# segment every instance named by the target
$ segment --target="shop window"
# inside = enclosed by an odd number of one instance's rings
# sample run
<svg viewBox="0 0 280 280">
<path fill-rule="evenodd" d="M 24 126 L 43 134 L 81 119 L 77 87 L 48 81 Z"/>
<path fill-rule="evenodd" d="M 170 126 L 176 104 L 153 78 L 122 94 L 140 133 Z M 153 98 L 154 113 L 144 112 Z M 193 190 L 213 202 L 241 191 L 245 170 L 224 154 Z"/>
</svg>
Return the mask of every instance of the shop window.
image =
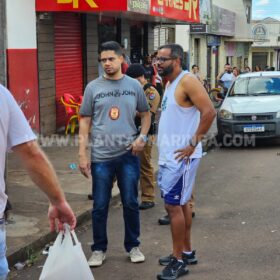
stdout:
<svg viewBox="0 0 280 280">
<path fill-rule="evenodd" d="M 252 22 L 251 21 L 251 6 L 247 5 L 246 8 L 245 12 L 246 11 L 247 24 L 248 23 Z"/>
<path fill-rule="evenodd" d="M 233 61 L 233 57 L 231 56 L 227 56 L 226 59 L 226 63 L 232 65 Z"/>
<path fill-rule="evenodd" d="M 132 63 L 142 63 L 143 59 L 143 27 L 142 23 L 138 23 L 130 26 L 130 42 L 131 52 L 130 54 Z"/>
<path fill-rule="evenodd" d="M 98 25 L 98 38 L 99 46 L 103 43 L 107 41 L 115 41 L 116 39 L 116 23 L 114 18 L 106 17 L 102 17 L 101 20 Z"/>
<path fill-rule="evenodd" d="M 236 67 L 240 70 L 242 69 L 242 57 L 237 57 L 237 63 Z"/>
<path fill-rule="evenodd" d="M 175 28 L 157 26 L 154 29 L 154 50 L 156 50 L 162 45 L 175 42 Z"/>
</svg>

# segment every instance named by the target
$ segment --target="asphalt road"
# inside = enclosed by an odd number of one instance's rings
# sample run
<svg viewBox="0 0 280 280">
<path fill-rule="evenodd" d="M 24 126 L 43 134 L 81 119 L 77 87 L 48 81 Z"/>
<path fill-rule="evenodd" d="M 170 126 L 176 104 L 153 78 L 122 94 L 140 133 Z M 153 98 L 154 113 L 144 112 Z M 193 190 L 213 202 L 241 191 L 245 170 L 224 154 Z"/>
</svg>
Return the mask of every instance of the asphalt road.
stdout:
<svg viewBox="0 0 280 280">
<path fill-rule="evenodd" d="M 193 246 L 197 251 L 199 265 L 191 266 L 189 275 L 178 279 L 201 280 L 280 280 L 279 266 L 280 262 L 280 182 L 280 146 L 276 143 L 269 146 L 261 145 L 255 148 L 246 148 L 213 150 L 204 157 L 199 172 L 196 187 L 196 216 L 193 222 Z M 92 270 L 96 280 L 131 280 L 156 279 L 156 275 L 163 268 L 157 264 L 158 258 L 171 252 L 171 244 L 169 226 L 158 226 L 157 219 L 164 214 L 163 205 L 158 196 L 156 208 L 141 212 L 142 236 L 141 235 L 142 249 L 146 256 L 146 262 L 141 264 L 131 264 L 123 248 L 123 230 L 122 211 L 119 204 L 113 205 L 110 212 L 109 221 L 109 246 L 106 260 L 103 266 Z M 35 265 L 28 269 L 18 272 L 13 271 L 9 279 L 39 279 L 42 265 L 45 257 L 40 257 Z M 90 256 L 91 230 L 89 222 L 77 230 L 79 239 L 82 243 L 86 256 Z"/>
</svg>

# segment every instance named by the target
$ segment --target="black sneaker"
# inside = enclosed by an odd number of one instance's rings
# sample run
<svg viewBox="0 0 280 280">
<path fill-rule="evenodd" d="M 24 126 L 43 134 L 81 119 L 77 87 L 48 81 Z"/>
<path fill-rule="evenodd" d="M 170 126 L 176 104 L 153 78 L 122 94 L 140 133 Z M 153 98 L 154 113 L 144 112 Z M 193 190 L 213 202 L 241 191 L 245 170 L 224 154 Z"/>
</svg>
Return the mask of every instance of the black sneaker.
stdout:
<svg viewBox="0 0 280 280">
<path fill-rule="evenodd" d="M 155 204 L 154 202 L 144 201 L 139 205 L 139 209 L 142 210 L 144 210 L 152 208 L 156 205 Z"/>
<path fill-rule="evenodd" d="M 170 262 L 163 270 L 162 273 L 157 275 L 157 279 L 160 280 L 174 280 L 178 278 L 183 275 L 187 274 L 188 272 L 188 268 L 187 268 L 185 263 L 183 262 L 178 261 L 175 257 L 171 257 Z"/>
<path fill-rule="evenodd" d="M 170 219 L 168 215 L 166 215 L 163 217 L 158 219 L 158 223 L 161 225 L 169 225 L 170 223 Z"/>
<path fill-rule="evenodd" d="M 194 265 L 198 263 L 198 261 L 195 256 L 196 252 L 194 249 L 192 252 L 192 254 L 188 255 L 189 254 L 182 253 L 182 258 L 185 264 Z M 167 266 L 171 260 L 171 258 L 174 256 L 172 255 L 168 255 L 170 256 L 161 257 L 159 260 L 159 264 L 165 266 Z"/>
</svg>

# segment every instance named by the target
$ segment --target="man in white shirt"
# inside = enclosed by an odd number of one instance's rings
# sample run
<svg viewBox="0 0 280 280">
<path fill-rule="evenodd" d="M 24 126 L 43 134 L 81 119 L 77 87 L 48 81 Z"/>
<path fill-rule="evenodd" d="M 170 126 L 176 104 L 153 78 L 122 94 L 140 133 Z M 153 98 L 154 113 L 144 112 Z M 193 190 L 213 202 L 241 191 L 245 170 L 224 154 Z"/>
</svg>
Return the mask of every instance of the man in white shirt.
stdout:
<svg viewBox="0 0 280 280">
<path fill-rule="evenodd" d="M 34 183 L 48 196 L 50 203 L 48 214 L 51 231 L 55 230 L 56 218 L 58 221 L 58 228 L 63 229 L 63 223 L 68 223 L 73 230 L 76 224 L 76 219 L 72 210 L 65 199 L 63 192 L 60 186 L 54 170 L 51 164 L 36 142 L 36 137 L 33 133 L 25 117 L 10 92 L 0 84 L 0 279 L 6 279 L 9 271 L 7 261 L 5 256 L 6 248 L 6 237 L 4 216 L 4 212 L 7 201 L 7 196 L 5 193 L 5 186 L 4 175 L 6 151 L 11 149 L 17 154 L 22 161 L 30 176 Z"/>
<path fill-rule="evenodd" d="M 222 84 L 223 87 L 225 91 L 224 94 L 228 90 L 234 80 L 234 76 L 232 72 L 232 68 L 230 64 L 225 64 L 224 68 L 224 72 L 219 73 L 218 77 L 217 75 L 217 80 L 218 84 Z"/>
</svg>

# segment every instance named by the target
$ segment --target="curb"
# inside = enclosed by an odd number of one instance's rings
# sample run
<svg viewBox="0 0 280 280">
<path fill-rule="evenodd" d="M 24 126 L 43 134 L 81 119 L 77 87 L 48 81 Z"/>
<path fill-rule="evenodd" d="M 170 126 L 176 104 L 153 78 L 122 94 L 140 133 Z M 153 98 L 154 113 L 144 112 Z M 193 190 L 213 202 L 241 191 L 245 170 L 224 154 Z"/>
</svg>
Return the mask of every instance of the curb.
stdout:
<svg viewBox="0 0 280 280">
<path fill-rule="evenodd" d="M 37 252 L 41 250 L 44 246 L 52 241 L 54 241 L 57 235 L 58 234 L 54 232 L 50 232 L 45 234 L 37 240 L 33 241 L 27 245 L 15 252 L 8 256 L 7 257 L 8 262 L 10 267 L 13 267 L 17 262 L 26 260 L 30 257 L 30 252 Z M 210 136 L 203 140 L 202 144 L 204 153 L 205 152 L 212 150 L 211 149 L 215 147 L 215 140 L 217 133 L 211 133 Z M 89 209 L 77 216 L 77 227 L 81 225 L 85 222 L 90 220 L 91 218 L 91 209 Z M 119 194 L 111 198 L 110 207 L 117 202 L 119 195 Z"/>
<path fill-rule="evenodd" d="M 57 232 L 50 232 L 43 234 L 40 238 L 34 241 L 33 241 L 20 249 L 11 254 L 6 256 L 8 261 L 9 267 L 13 267 L 17 262 L 21 262 L 26 260 L 30 257 L 30 252 L 38 252 L 43 249 L 45 245 L 55 240 L 57 236 Z M 92 209 L 89 209 L 77 216 L 77 221 L 76 228 L 80 226 L 91 219 L 91 215 Z M 120 195 L 117 195 L 111 198 L 110 207 L 116 203 L 117 203 L 118 197 Z"/>
</svg>

